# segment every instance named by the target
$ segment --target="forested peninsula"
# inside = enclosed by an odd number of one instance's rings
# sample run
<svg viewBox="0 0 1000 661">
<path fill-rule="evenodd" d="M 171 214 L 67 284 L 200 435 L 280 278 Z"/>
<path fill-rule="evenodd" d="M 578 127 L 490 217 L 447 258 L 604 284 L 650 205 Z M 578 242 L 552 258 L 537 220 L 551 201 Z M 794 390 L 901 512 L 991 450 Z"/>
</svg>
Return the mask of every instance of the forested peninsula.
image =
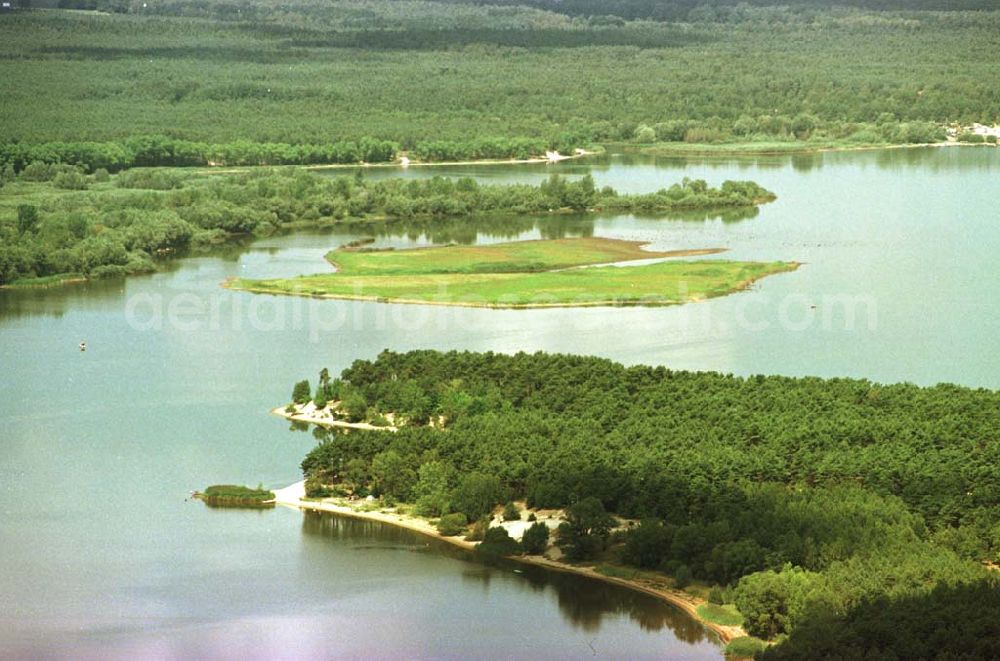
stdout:
<svg viewBox="0 0 1000 661">
<path fill-rule="evenodd" d="M 755 376 L 747 378 L 640 366 L 625 367 L 603 359 L 562 355 L 415 351 L 403 354 L 385 351 L 375 361 L 358 361 L 335 379 L 324 369 L 315 390 L 304 380 L 292 392 L 297 406 L 330 407 L 346 419 L 396 425 L 397 432 L 315 429 L 319 443 L 301 463 L 309 497 L 376 495 L 384 504 L 412 503 L 405 510 L 436 520 L 443 533 L 485 539 L 484 548 L 499 553 L 537 553 L 546 546 L 529 535 L 519 543 L 482 522 L 502 505 L 520 501 L 532 511 L 561 510 L 564 517 L 553 538 L 562 558 L 623 577 L 662 571 L 674 586 L 707 596 L 712 606 L 701 615 L 733 621 L 772 645 L 762 652 L 764 659 L 881 658 L 884 654 L 929 659 L 946 650 L 950 658 L 995 658 L 1000 652 L 1000 583 L 989 565 L 999 559 L 1000 392 L 952 386 L 881 385 L 864 380 Z"/>
<path fill-rule="evenodd" d="M 255 168 L 233 174 L 188 173 L 174 169 L 133 169 L 114 175 L 102 170 L 88 176 L 75 166 L 35 163 L 16 175 L 8 167 L 6 183 L 0 191 L 0 285 L 45 283 L 65 279 L 132 274 L 155 271 L 157 259 L 243 235 L 265 235 L 280 230 L 306 226 L 321 227 L 347 223 L 468 217 L 474 214 L 541 214 L 601 211 L 657 213 L 750 208 L 774 199 L 774 194 L 752 182 L 724 182 L 718 189 L 703 181 L 687 179 L 655 192 L 638 195 L 623 195 L 609 187 L 598 189 L 589 175 L 572 181 L 555 175 L 538 185 L 483 185 L 471 178 L 412 180 L 368 180 L 360 171 L 357 175 L 325 176 L 299 168 Z"/>
</svg>

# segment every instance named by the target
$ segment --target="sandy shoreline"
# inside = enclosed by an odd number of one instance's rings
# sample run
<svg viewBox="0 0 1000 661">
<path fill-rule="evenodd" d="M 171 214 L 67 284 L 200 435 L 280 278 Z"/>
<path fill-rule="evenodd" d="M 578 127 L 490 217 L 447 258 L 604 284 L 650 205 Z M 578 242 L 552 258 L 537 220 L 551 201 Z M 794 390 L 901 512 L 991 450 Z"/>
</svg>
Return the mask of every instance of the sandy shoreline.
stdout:
<svg viewBox="0 0 1000 661">
<path fill-rule="evenodd" d="M 289 164 L 285 165 L 244 165 L 238 166 L 210 165 L 196 166 L 188 169 L 193 172 L 211 174 L 233 174 L 256 168 L 298 168 L 315 171 L 359 168 L 370 169 L 461 166 L 484 165 L 550 164 L 608 153 L 606 148 L 597 151 L 585 150 L 569 155 L 560 154 L 558 158 L 536 157 L 524 159 L 481 159 L 462 161 L 436 161 L 432 162 L 410 161 L 405 164 L 399 161 L 374 163 Z M 822 147 L 805 147 L 798 149 L 767 151 L 711 149 L 712 145 L 706 143 L 706 149 L 700 150 L 697 145 L 686 150 L 664 150 L 661 155 L 672 156 L 688 155 L 701 156 L 792 155 L 806 153 L 869 151 L 888 149 L 903 149 L 927 147 L 971 146 L 995 146 L 984 143 L 965 143 L 949 140 L 944 142 Z M 638 152 L 656 155 L 656 147 L 611 142 L 606 144 L 638 147 Z"/>
<path fill-rule="evenodd" d="M 399 168 L 422 167 L 481 165 L 528 164 L 535 164 L 554 163 L 576 159 L 595 154 L 600 152 L 580 150 L 572 155 L 564 155 L 560 154 L 556 157 L 537 157 L 525 159 L 483 159 L 464 161 L 435 161 L 431 162 L 411 161 L 404 163 L 397 161 L 391 163 L 329 164 L 302 166 L 306 169 L 315 170 L 362 167 L 371 168 L 395 167 Z"/>
<path fill-rule="evenodd" d="M 779 156 L 824 153 L 871 151 L 884 150 L 893 150 L 934 147 L 965 147 L 996 146 L 988 143 L 967 143 L 953 140 L 939 142 L 873 145 L 813 147 L 805 146 L 786 149 L 758 150 L 734 147 L 733 149 L 725 149 L 725 142 L 717 146 L 713 145 L 692 143 L 692 147 L 676 148 L 651 146 L 640 148 L 639 153 L 657 156 L 685 156 L 712 157 Z"/>
<path fill-rule="evenodd" d="M 317 416 L 306 413 L 290 413 L 286 411 L 285 407 L 277 407 L 270 411 L 272 414 L 280 416 L 292 421 L 316 424 L 321 426 L 351 429 L 382 431 L 389 431 L 393 432 L 398 431 L 396 427 L 391 425 L 379 427 L 368 423 L 353 423 L 324 416 Z"/>
<path fill-rule="evenodd" d="M 691 147 L 677 148 L 651 146 L 639 148 L 638 153 L 653 156 L 687 156 L 731 158 L 747 156 L 796 156 L 804 154 L 830 154 L 838 152 L 877 151 L 884 149 L 916 149 L 928 147 L 996 147 L 990 143 L 960 142 L 956 140 L 947 140 L 940 142 L 920 142 L 901 144 L 843 146 L 839 147 L 810 147 L 805 145 L 788 149 L 741 149 L 737 147 L 725 150 L 725 142 L 717 146 L 693 143 Z"/>
<path fill-rule="evenodd" d="M 560 155 L 556 158 L 536 157 L 525 159 L 482 159 L 463 161 L 409 161 L 404 164 L 398 160 L 390 162 L 368 163 L 293 164 L 269 165 L 245 165 L 237 166 L 215 165 L 195 166 L 191 171 L 219 174 L 237 173 L 253 168 L 299 168 L 307 170 L 329 170 L 362 168 L 366 169 L 377 168 L 394 168 L 405 169 L 413 167 L 428 167 L 484 165 L 544 164 L 576 159 L 603 153 L 599 151 L 580 150 L 572 155 Z"/>
<path fill-rule="evenodd" d="M 510 560 L 558 571 L 580 575 L 635 590 L 657 598 L 678 607 L 703 626 L 717 635 L 724 645 L 735 638 L 748 635 L 741 627 L 727 626 L 705 621 L 697 614 L 697 607 L 705 602 L 684 592 L 646 585 L 637 581 L 608 576 L 598 572 L 592 567 L 571 565 L 539 556 L 509 556 Z M 444 537 L 426 520 L 393 512 L 377 511 L 361 511 L 348 506 L 325 501 L 303 500 L 305 493 L 304 480 L 282 489 L 274 490 L 276 504 L 297 509 L 324 512 L 397 526 L 453 545 L 472 552 L 477 544 L 458 537 Z"/>
<path fill-rule="evenodd" d="M 72 277 L 59 279 L 50 282 L 33 283 L 31 282 L 11 283 L 0 285 L 0 289 L 21 289 L 44 288 L 48 288 L 71 284 L 77 284 L 87 282 L 89 279 L 83 276 L 76 276 Z"/>
</svg>

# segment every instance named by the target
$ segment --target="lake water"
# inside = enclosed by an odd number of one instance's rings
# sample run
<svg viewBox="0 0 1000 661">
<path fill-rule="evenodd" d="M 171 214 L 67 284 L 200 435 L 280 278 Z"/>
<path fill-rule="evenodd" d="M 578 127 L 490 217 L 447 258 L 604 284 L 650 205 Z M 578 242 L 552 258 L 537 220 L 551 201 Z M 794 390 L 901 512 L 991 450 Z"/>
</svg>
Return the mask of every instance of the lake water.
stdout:
<svg viewBox="0 0 1000 661">
<path fill-rule="evenodd" d="M 537 181 L 551 173 L 592 174 L 599 184 L 630 192 L 652 191 L 689 175 L 717 184 L 728 178 L 756 180 L 779 196 L 753 217 L 663 218 L 624 216 L 481 219 L 296 233 L 173 262 L 168 271 L 149 276 L 45 290 L 0 292 L 0 545 L 0 656 L 36 654 L 82 658 L 310 656 L 367 657 L 628 657 L 721 658 L 721 647 L 681 613 L 653 599 L 578 577 L 484 563 L 432 540 L 383 526 L 281 509 L 260 512 L 213 510 L 185 499 L 190 490 L 221 482 L 282 487 L 299 479 L 298 464 L 315 440 L 309 432 L 294 431 L 267 410 L 288 400 L 293 381 L 390 349 L 551 350 L 595 354 L 626 362 L 725 372 L 864 376 L 876 380 L 1000 387 L 1000 297 L 995 296 L 1000 248 L 1000 149 L 949 148 L 718 160 L 609 156 L 548 166 L 482 166 L 370 170 L 366 176 L 471 175 L 490 182 Z M 682 307 L 527 310 L 486 310 L 264 297 L 218 288 L 227 276 L 265 277 L 322 271 L 327 249 L 365 235 L 395 246 L 583 235 L 641 239 L 657 249 L 727 247 L 725 258 L 801 261 L 801 270 L 765 279 L 745 293 Z"/>
</svg>

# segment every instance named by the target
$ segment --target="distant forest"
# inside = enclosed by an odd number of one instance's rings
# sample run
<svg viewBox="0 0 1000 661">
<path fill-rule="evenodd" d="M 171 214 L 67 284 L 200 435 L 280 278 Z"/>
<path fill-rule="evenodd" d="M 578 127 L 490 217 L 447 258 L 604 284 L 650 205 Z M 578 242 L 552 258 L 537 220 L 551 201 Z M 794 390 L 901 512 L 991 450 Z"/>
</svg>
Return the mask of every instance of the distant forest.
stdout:
<svg viewBox="0 0 1000 661">
<path fill-rule="evenodd" d="M 450 4 L 489 6 L 515 6 L 530 7 L 571 16 L 612 16 L 630 20 L 645 19 L 660 21 L 685 21 L 698 20 L 739 11 L 744 7 L 788 7 L 798 9 L 823 10 L 840 7 L 860 8 L 877 11 L 896 10 L 939 11 L 975 11 L 1000 9 L 1000 0 L 436 0 Z M 137 10 L 137 3 L 133 0 L 21 0 L 14 3 L 23 7 L 65 8 L 125 12 Z M 230 5 L 230 11 L 243 7 L 250 7 L 254 3 L 213 3 L 204 1 L 191 4 L 210 12 L 209 4 Z"/>
<path fill-rule="evenodd" d="M 404 151 L 412 159 L 433 161 L 520 157 L 616 142 L 758 143 L 776 141 L 845 146 L 934 142 L 943 139 L 942 124 L 1000 121 L 1000 86 L 996 86 L 996 53 L 1000 52 L 1000 11 L 924 11 L 930 2 L 872 2 L 874 9 L 806 2 L 705 4 L 563 0 L 513 6 L 408 0 L 309 0 L 225 2 L 173 0 L 151 3 L 97 0 L 96 9 L 110 13 L 40 10 L 7 12 L 0 21 L 0 56 L 4 61 L 4 94 L 0 96 L 0 159 L 19 170 L 32 162 L 81 164 L 90 171 L 148 165 L 258 164 L 391 161 Z M 997 0 L 947 4 L 949 9 L 996 9 Z"/>
<path fill-rule="evenodd" d="M 993 10 L 1000 9 L 1000 0 L 441 0 L 449 3 L 500 6 L 527 6 L 572 16 L 614 16 L 626 19 L 647 19 L 659 21 L 688 21 L 725 16 L 738 16 L 743 7 L 789 7 L 797 9 L 820 10 L 842 7 L 852 7 L 873 10 L 901 10 L 940 11 Z"/>
</svg>

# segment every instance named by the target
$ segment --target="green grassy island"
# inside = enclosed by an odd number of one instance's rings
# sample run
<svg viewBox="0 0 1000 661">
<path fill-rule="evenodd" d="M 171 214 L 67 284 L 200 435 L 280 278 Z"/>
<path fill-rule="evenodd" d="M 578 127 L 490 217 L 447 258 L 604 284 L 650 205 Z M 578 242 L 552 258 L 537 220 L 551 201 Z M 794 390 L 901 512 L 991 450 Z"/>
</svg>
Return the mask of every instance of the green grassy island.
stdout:
<svg viewBox="0 0 1000 661">
<path fill-rule="evenodd" d="M 758 639 L 771 640 L 763 659 L 846 658 L 996 658 L 1000 651 L 1000 579 L 990 568 L 1000 557 L 1000 460 L 1000 392 L 954 386 L 883 385 L 864 380 L 755 376 L 747 378 L 640 366 L 626 367 L 600 358 L 559 355 L 416 351 L 403 354 L 385 351 L 374 361 L 357 361 L 336 379 L 323 369 L 313 397 L 321 401 L 350 403 L 348 409 L 393 415 L 397 432 L 318 429 L 319 443 L 302 462 L 307 498 L 376 496 L 381 521 L 418 528 L 414 516 L 436 521 L 441 534 L 483 541 L 503 554 L 529 553 L 533 561 L 580 568 L 639 587 L 662 586 L 696 596 L 694 615 L 732 635 L 733 654 L 763 649 Z M 554 545 L 546 550 L 545 535 L 526 534 L 536 520 L 551 523 Z M 519 544 L 500 528 L 513 518 L 524 536 Z M 310 384 L 298 383 L 292 395 L 300 402 L 310 397 Z"/>
<path fill-rule="evenodd" d="M 197 492 L 193 495 L 211 507 L 260 508 L 274 507 L 275 492 L 258 488 L 252 488 L 236 485 L 213 485 L 208 487 L 202 492 Z"/>
<path fill-rule="evenodd" d="M 707 260 L 697 261 L 661 261 L 649 264 L 602 266 L 592 265 L 709 254 L 718 249 L 663 252 L 642 251 L 640 243 L 602 238 L 528 241 L 477 246 L 449 246 L 404 250 L 362 251 L 343 249 L 331 252 L 326 256 L 340 268 L 337 273 L 271 280 L 233 280 L 226 283 L 229 288 L 255 292 L 387 302 L 513 308 L 608 305 L 671 305 L 723 295 L 739 290 L 767 275 L 795 270 L 798 264 L 782 262 L 761 263 Z"/>
</svg>

